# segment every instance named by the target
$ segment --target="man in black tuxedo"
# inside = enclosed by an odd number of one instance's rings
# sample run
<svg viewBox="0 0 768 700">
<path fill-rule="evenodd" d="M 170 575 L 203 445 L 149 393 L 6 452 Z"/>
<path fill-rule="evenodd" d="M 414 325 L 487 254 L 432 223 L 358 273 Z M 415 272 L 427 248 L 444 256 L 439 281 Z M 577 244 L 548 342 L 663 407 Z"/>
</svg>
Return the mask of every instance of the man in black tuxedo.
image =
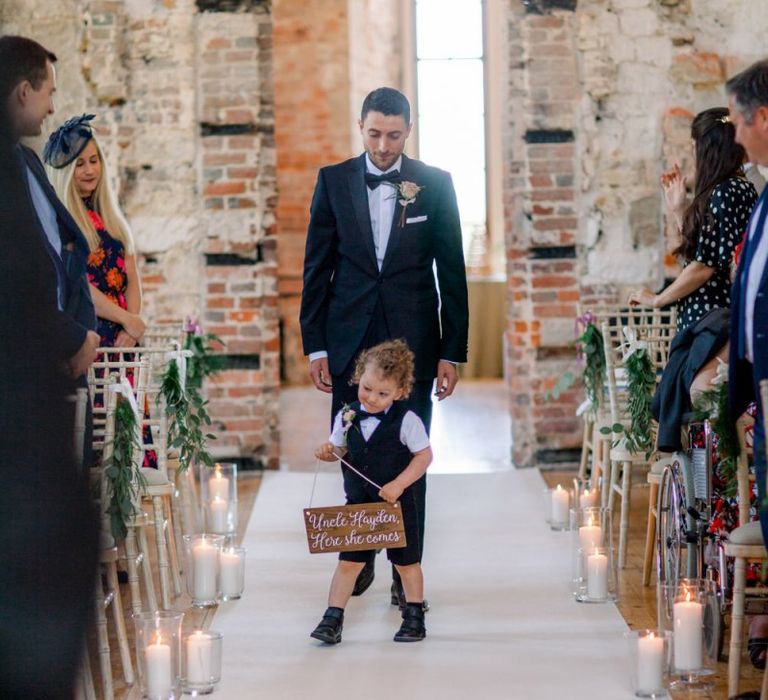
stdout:
<svg viewBox="0 0 768 700">
<path fill-rule="evenodd" d="M 757 473 L 758 501 L 761 505 L 766 495 L 766 465 L 763 417 L 766 406 L 762 406 L 759 397 L 759 381 L 768 377 L 768 234 L 765 230 L 768 219 L 768 188 L 765 188 L 754 208 L 745 239 L 731 295 L 731 327 L 729 370 L 729 397 L 732 416 L 736 420 L 751 401 L 758 397 L 758 412 L 754 432 L 754 453 Z M 727 82 L 726 89 L 729 99 L 730 118 L 736 130 L 736 141 L 746 149 L 750 163 L 768 166 L 768 61 L 764 60 L 753 65 Z M 760 519 L 764 541 L 768 544 L 768 511 L 760 506 Z"/>
<path fill-rule="evenodd" d="M 320 169 L 312 202 L 304 262 L 304 281 L 300 317 L 304 351 L 310 358 L 310 374 L 317 389 L 332 394 L 331 419 L 344 404 L 357 400 L 356 388 L 349 383 L 356 357 L 361 350 L 388 339 L 404 338 L 415 355 L 415 385 L 408 403 L 430 429 L 434 380 L 438 401 L 452 395 L 458 379 L 456 364 L 466 361 L 468 324 L 467 288 L 458 208 L 450 174 L 408 157 L 402 152 L 411 130 L 410 106 L 405 95 L 391 88 L 377 88 L 365 98 L 358 123 L 365 152 L 358 157 Z M 372 568 L 362 571 L 355 594 L 360 594 L 373 579 Z M 422 499 L 425 493 L 425 476 L 420 485 Z"/>
<path fill-rule="evenodd" d="M 67 397 L 94 357 L 99 338 L 91 329 L 96 324 L 87 284 L 82 235 L 55 198 L 36 155 L 19 144 L 20 137 L 39 135 L 43 119 L 53 111 L 52 95 L 55 88 L 54 55 L 35 42 L 21 37 L 0 36 L 0 227 L 0 484 L 0 562 L 0 694 L 5 698 L 39 698 L 49 700 L 73 697 L 74 681 L 93 607 L 93 586 L 97 571 L 98 521 L 90 500 L 86 477 L 73 459 L 74 415 Z"/>
</svg>

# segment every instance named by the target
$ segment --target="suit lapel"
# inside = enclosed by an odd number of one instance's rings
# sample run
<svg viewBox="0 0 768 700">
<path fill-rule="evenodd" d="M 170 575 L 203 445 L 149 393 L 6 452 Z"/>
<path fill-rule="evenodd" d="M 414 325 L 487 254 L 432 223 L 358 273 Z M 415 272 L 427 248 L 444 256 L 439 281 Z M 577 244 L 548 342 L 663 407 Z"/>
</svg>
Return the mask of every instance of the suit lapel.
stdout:
<svg viewBox="0 0 768 700">
<path fill-rule="evenodd" d="M 368 200 L 367 189 L 365 183 L 365 154 L 363 154 L 353 162 L 348 178 L 348 183 L 356 220 L 365 246 L 375 270 L 378 274 L 378 269 Z"/>
<path fill-rule="evenodd" d="M 400 199 L 399 192 L 395 190 L 396 201 L 392 220 L 390 226 L 390 232 L 384 258 L 382 264 L 382 272 L 387 268 L 403 234 L 403 228 L 399 224 L 403 209 Z M 413 174 L 412 161 L 403 153 L 401 164 L 401 181 L 412 180 Z"/>
</svg>

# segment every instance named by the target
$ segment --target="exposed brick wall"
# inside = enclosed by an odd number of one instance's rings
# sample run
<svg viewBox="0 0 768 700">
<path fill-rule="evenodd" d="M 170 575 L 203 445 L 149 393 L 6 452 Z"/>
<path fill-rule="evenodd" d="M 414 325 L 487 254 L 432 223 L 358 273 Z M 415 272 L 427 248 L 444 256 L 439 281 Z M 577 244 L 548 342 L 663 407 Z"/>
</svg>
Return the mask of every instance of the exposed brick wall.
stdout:
<svg viewBox="0 0 768 700">
<path fill-rule="evenodd" d="M 274 125 L 272 89 L 271 20 L 268 1 L 208 2 L 203 13 L 195 0 L 12 0 L 2 5 L 1 29 L 33 36 L 59 55 L 58 111 L 48 127 L 52 129 L 73 114 L 92 111 L 110 164 L 109 171 L 134 231 L 144 289 L 145 314 L 151 322 L 177 322 L 188 314 L 198 316 L 207 330 L 218 332 L 227 344 L 222 350 L 230 367 L 206 387 L 218 437 L 213 449 L 219 456 L 244 457 L 273 468 L 279 464 L 279 321 L 277 311 L 277 269 L 274 217 L 276 202 Z"/>
<path fill-rule="evenodd" d="M 694 5 L 686 0 L 630 0 L 562 2 L 509 0 L 508 7 L 508 74 L 504 77 L 510 110 L 506 131 L 505 205 L 508 283 L 507 373 L 513 416 L 513 460 L 520 466 L 566 454 L 580 444 L 580 428 L 573 413 L 582 396 L 577 387 L 548 402 L 543 396 L 565 372 L 575 370 L 571 346 L 576 308 L 626 299 L 627 288 L 640 285 L 656 288 L 679 269 L 667 251 L 674 247 L 676 233 L 665 223 L 658 176 L 675 161 L 690 173 L 691 157 L 689 129 L 692 116 L 703 108 L 725 104 L 722 86 L 724 79 L 765 54 L 760 38 L 768 27 L 768 18 L 734 3 L 703 0 Z"/>
</svg>

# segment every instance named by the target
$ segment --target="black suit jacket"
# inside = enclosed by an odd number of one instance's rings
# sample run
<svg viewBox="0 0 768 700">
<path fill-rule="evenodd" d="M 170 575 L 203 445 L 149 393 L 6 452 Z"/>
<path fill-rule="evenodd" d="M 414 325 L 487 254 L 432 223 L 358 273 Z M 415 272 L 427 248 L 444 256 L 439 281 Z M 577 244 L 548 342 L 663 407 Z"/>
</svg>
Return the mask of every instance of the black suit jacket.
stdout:
<svg viewBox="0 0 768 700">
<path fill-rule="evenodd" d="M 30 169 L 39 183 L 56 213 L 62 244 L 62 258 L 67 278 L 67 293 L 64 310 L 56 310 L 54 320 L 63 358 L 70 358 L 77 352 L 84 342 L 87 331 L 96 329 L 96 317 L 86 273 L 89 250 L 88 245 L 82 233 L 70 214 L 58 198 L 46 175 L 43 165 L 35 152 L 27 147 L 19 145 L 18 152 L 21 162 Z M 35 212 L 35 220 L 37 224 L 36 234 L 44 238 L 46 234 Z M 28 199 L 34 210 L 34 205 L 26 177 L 23 178 Z M 55 279 L 55 272 L 52 261 L 50 275 Z"/>
<path fill-rule="evenodd" d="M 750 221 L 731 293 L 731 324 L 729 358 L 729 401 L 733 419 L 738 418 L 758 394 L 759 381 L 768 377 L 768 264 L 764 270 L 755 301 L 753 324 L 753 364 L 738 356 L 738 334 L 743 326 L 744 311 L 741 307 L 741 298 L 742 276 L 750 242 L 748 232 L 751 225 Z M 758 203 L 763 201 L 763 206 L 768 206 L 768 190 L 764 190 Z"/>
<path fill-rule="evenodd" d="M 448 173 L 402 155 L 401 178 L 424 187 L 414 201 L 406 207 L 406 219 L 423 219 L 399 226 L 403 205 L 396 203 L 388 245 L 380 272 L 377 265 L 365 180 L 365 159 L 364 155 L 320 170 L 311 206 L 304 265 L 304 281 L 300 318 L 305 355 L 325 349 L 329 356 L 329 369 L 334 376 L 342 374 L 363 341 L 376 304 L 380 301 L 390 338 L 404 338 L 416 356 L 415 379 L 433 379 L 439 359 L 466 362 L 468 323 L 467 289 L 458 208 L 451 178 Z"/>
</svg>

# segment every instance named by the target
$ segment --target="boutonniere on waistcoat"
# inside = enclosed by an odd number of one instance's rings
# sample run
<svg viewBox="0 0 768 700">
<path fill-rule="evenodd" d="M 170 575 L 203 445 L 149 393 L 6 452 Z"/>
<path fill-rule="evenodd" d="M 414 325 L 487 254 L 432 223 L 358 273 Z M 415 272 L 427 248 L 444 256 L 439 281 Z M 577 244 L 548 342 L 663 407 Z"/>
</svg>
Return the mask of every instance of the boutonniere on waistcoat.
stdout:
<svg viewBox="0 0 768 700">
<path fill-rule="evenodd" d="M 402 181 L 398 183 L 387 183 L 396 190 L 399 203 L 403 206 L 398 226 L 403 227 L 405 223 L 405 219 L 406 209 L 409 204 L 413 203 L 423 187 L 416 184 L 410 181 Z"/>
<path fill-rule="evenodd" d="M 342 428 L 344 435 L 348 432 L 353 423 L 353 421 L 356 415 L 356 411 L 349 406 L 348 404 L 344 404 L 342 408 L 341 421 L 342 419 Z"/>
</svg>

